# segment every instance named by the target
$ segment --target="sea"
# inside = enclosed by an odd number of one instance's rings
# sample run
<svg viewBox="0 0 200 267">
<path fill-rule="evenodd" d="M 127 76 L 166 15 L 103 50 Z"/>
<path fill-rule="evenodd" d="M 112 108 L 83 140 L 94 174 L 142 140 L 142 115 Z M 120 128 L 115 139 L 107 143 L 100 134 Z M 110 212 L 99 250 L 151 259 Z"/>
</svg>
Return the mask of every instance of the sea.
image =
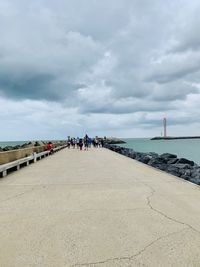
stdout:
<svg viewBox="0 0 200 267">
<path fill-rule="evenodd" d="M 150 140 L 150 138 L 125 138 L 127 139 L 123 139 L 126 143 L 127 144 L 122 144 L 121 146 L 134 149 L 135 151 L 142 152 L 155 152 L 159 154 L 166 153 L 170 153 L 175 154 L 179 157 L 183 157 L 192 160 L 198 164 L 200 164 L 200 139 L 196 139 L 164 140 Z"/>
</svg>

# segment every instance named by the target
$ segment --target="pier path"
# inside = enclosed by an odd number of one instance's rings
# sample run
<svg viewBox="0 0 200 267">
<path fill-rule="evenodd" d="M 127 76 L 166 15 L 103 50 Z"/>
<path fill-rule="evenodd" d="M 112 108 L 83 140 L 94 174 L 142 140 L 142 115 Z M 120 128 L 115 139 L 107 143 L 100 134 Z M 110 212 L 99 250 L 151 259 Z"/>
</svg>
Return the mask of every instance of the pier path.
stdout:
<svg viewBox="0 0 200 267">
<path fill-rule="evenodd" d="M 92 149 L 88 151 L 82 151 L 64 149 L 56 154 L 11 174 L 0 180 L 0 267 L 64 267 L 79 266 L 100 267 L 163 266 L 200 267 L 200 190 L 197 186 L 113 152 L 105 149 Z"/>
</svg>

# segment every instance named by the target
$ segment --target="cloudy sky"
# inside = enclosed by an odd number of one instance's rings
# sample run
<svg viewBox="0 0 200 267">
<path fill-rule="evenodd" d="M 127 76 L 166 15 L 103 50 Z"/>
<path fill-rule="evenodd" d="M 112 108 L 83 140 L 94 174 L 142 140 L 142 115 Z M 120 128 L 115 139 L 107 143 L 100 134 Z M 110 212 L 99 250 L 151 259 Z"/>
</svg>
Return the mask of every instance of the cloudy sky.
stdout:
<svg viewBox="0 0 200 267">
<path fill-rule="evenodd" d="M 199 0 L 190 1 L 186 0 L 87 0 L 36 0 L 32 1 L 22 0 L 0 0 L 0 121 L 1 125 L 0 140 L 16 140 L 65 138 L 69 135 L 75 136 L 87 133 L 91 135 L 110 135 L 122 137 L 148 137 L 161 134 L 163 117 L 168 117 L 168 135 L 200 135 L 200 4 Z"/>
</svg>

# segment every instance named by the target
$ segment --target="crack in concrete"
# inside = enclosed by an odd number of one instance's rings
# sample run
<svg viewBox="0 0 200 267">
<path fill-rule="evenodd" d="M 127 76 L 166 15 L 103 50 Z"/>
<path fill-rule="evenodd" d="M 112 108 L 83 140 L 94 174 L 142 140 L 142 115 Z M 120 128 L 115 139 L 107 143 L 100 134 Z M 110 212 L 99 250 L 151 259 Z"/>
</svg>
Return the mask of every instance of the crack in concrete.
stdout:
<svg viewBox="0 0 200 267">
<path fill-rule="evenodd" d="M 151 186 L 144 183 L 141 183 L 150 189 L 150 195 L 146 197 L 148 207 L 155 212 L 169 220 L 179 224 L 182 225 L 186 226 L 186 227 L 178 231 L 161 236 L 150 243 L 137 253 L 131 256 L 123 257 L 119 257 L 108 259 L 103 261 L 87 263 L 79 263 L 72 265 L 71 266 L 71 267 L 86 266 L 106 264 L 106 263 L 114 261 L 121 261 L 125 260 L 129 261 L 133 260 L 137 257 L 144 253 L 145 251 L 156 243 L 164 238 L 166 238 L 182 232 L 188 229 L 189 229 L 199 234 L 200 234 L 200 231 L 199 231 L 189 224 L 186 223 L 178 220 L 169 216 L 161 211 L 154 208 L 151 202 L 151 198 L 153 197 L 156 192 L 154 188 L 151 187 Z"/>
<path fill-rule="evenodd" d="M 153 207 L 152 202 L 151 204 L 151 199 L 155 194 L 156 192 L 154 188 L 149 185 L 148 185 L 144 183 L 141 184 L 143 184 L 151 190 L 149 191 L 151 191 L 149 196 L 147 196 L 147 204 L 150 209 L 166 218 L 167 219 L 176 223 L 186 226 L 197 233 L 200 234 L 200 231 L 195 228 L 189 224 L 176 219 L 169 216 L 163 212 Z"/>
<path fill-rule="evenodd" d="M 135 254 L 131 256 L 122 257 L 118 257 L 109 259 L 102 261 L 97 262 L 83 263 L 78 263 L 70 266 L 73 267 L 88 266 L 95 265 L 99 264 L 99 265 L 107 263 L 113 261 L 121 261 L 125 260 L 129 261 L 134 260 L 134 259 L 142 254 L 149 248 L 159 241 L 165 238 L 172 236 L 176 234 L 178 234 L 188 229 L 190 229 L 190 227 L 187 227 L 185 228 L 175 232 L 170 233 L 166 235 L 161 236 L 153 241 L 147 245 L 145 247 Z"/>
</svg>

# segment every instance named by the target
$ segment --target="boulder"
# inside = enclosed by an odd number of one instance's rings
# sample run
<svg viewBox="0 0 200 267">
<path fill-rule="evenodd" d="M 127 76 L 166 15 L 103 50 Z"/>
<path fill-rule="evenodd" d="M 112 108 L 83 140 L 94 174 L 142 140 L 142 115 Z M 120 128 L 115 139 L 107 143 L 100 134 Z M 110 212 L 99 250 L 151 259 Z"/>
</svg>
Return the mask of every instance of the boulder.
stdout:
<svg viewBox="0 0 200 267">
<path fill-rule="evenodd" d="M 154 152 L 149 152 L 148 155 L 152 157 L 158 157 L 160 155 Z"/>
<path fill-rule="evenodd" d="M 179 158 L 171 158 L 166 162 L 169 164 L 173 164 L 177 163 L 178 159 Z"/>
<path fill-rule="evenodd" d="M 194 161 L 189 160 L 184 158 L 179 158 L 181 159 L 178 159 L 177 163 L 184 164 L 188 164 L 192 166 L 194 166 Z"/>
<path fill-rule="evenodd" d="M 172 165 L 167 165 L 166 172 L 167 172 L 173 175 L 180 177 L 181 173 L 180 175 L 179 168 Z"/>
<path fill-rule="evenodd" d="M 150 162 L 151 157 L 152 156 L 150 156 L 146 153 L 137 152 L 135 158 L 137 160 L 143 163 L 148 164 L 149 160 Z"/>
<path fill-rule="evenodd" d="M 191 169 L 192 167 L 192 166 L 188 164 L 183 164 L 177 163 L 172 165 L 174 165 L 174 166 L 180 169 Z"/>
<path fill-rule="evenodd" d="M 13 150 L 13 147 L 11 146 L 7 146 L 3 148 L 3 151 L 8 151 Z"/>
<path fill-rule="evenodd" d="M 166 158 L 158 157 L 153 157 L 153 159 L 152 157 L 148 163 L 148 165 L 155 167 L 158 165 L 166 164 L 168 162 L 164 159 Z"/>
<path fill-rule="evenodd" d="M 13 150 L 20 149 L 21 149 L 21 146 L 19 145 L 17 145 L 13 147 Z"/>
<path fill-rule="evenodd" d="M 164 153 L 159 156 L 166 159 L 172 159 L 177 158 L 177 155 L 168 153 Z"/>
</svg>

